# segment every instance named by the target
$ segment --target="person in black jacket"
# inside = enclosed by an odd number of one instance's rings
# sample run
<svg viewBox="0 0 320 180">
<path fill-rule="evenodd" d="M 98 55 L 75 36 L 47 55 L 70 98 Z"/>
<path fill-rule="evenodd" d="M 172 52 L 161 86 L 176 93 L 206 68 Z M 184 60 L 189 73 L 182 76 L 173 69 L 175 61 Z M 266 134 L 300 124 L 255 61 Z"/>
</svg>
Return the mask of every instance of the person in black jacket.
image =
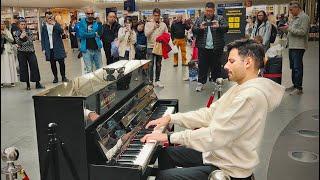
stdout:
<svg viewBox="0 0 320 180">
<path fill-rule="evenodd" d="M 107 20 L 106 24 L 103 25 L 102 30 L 102 34 L 101 39 L 103 43 L 103 46 L 107 60 L 107 65 L 115 62 L 120 59 L 118 58 L 112 57 L 111 52 L 111 44 L 118 36 L 118 32 L 121 26 L 120 25 L 117 21 L 116 23 L 116 16 L 115 12 L 109 12 L 107 16 Z"/>
<path fill-rule="evenodd" d="M 73 18 L 70 23 L 69 28 L 69 33 L 71 46 L 71 50 L 72 48 L 74 52 L 74 49 L 78 49 L 79 48 L 77 36 L 76 38 L 76 20 L 77 19 Z"/>
<path fill-rule="evenodd" d="M 198 18 L 195 23 L 192 30 L 194 35 L 196 36 L 196 47 L 198 48 L 199 56 L 199 68 L 198 83 L 196 91 L 202 91 L 203 87 L 207 80 L 208 69 L 210 68 L 211 72 L 211 80 L 214 81 L 221 76 L 221 60 L 220 60 L 223 56 L 223 50 L 225 43 L 224 39 L 224 35 L 228 30 L 228 25 L 223 16 L 215 15 L 215 3 L 211 2 L 206 3 L 205 11 L 204 15 Z"/>
<path fill-rule="evenodd" d="M 66 58 L 66 54 L 62 39 L 62 35 L 64 34 L 64 31 L 59 23 L 56 22 L 53 17 L 52 12 L 47 12 L 45 13 L 46 19 L 46 23 L 42 24 L 41 35 L 41 42 L 42 50 L 45 55 L 47 61 L 49 61 L 51 65 L 51 69 L 54 77 L 53 83 L 58 83 L 57 69 L 56 62 L 58 61 L 60 68 L 60 73 L 62 78 L 62 82 L 68 82 L 68 79 L 66 78 L 65 71 L 65 66 L 64 59 Z"/>
<path fill-rule="evenodd" d="M 135 59 L 139 60 L 146 59 L 147 49 L 147 37 L 145 36 L 144 29 L 144 23 L 143 21 L 139 21 L 138 23 L 136 35 L 137 35 L 137 39 L 135 47 L 136 47 Z"/>
<path fill-rule="evenodd" d="M 171 26 L 171 37 L 173 41 L 173 44 L 177 46 L 177 47 L 181 49 L 182 60 L 182 64 L 183 66 L 187 66 L 186 49 L 186 42 L 185 31 L 189 30 L 190 28 L 190 26 L 189 25 L 185 23 L 185 21 L 182 16 L 183 15 L 179 15 L 178 14 L 177 19 Z M 178 65 L 178 53 L 174 54 L 174 67 L 177 67 Z"/>
</svg>

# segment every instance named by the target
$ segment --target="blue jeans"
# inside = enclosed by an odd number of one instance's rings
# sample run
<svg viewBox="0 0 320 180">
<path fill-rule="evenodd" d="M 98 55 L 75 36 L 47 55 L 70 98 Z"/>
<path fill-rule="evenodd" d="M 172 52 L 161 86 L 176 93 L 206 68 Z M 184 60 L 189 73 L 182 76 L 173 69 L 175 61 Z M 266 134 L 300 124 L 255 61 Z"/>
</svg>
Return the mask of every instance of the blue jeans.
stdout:
<svg viewBox="0 0 320 180">
<path fill-rule="evenodd" d="M 302 90 L 303 72 L 303 57 L 305 50 L 303 49 L 289 49 L 289 55 L 290 67 L 292 75 L 291 76 L 294 87 L 300 90 Z"/>
<path fill-rule="evenodd" d="M 85 66 L 85 72 L 88 73 L 93 72 L 93 65 L 95 65 L 95 69 L 98 69 L 102 67 L 102 60 L 101 53 L 100 49 L 96 50 L 88 50 L 84 53 L 83 54 L 83 58 Z"/>
</svg>

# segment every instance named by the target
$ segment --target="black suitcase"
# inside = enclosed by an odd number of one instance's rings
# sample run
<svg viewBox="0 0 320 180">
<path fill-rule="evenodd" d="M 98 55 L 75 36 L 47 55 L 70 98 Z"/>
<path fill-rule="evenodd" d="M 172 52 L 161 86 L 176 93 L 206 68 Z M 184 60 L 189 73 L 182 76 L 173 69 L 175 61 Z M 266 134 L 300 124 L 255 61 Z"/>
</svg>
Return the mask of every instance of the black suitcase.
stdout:
<svg viewBox="0 0 320 180">
<path fill-rule="evenodd" d="M 274 56 L 276 57 L 269 58 L 265 66 L 265 70 L 263 76 L 263 77 L 268 78 L 278 83 L 279 84 L 281 84 L 282 76 L 282 56 Z"/>
</svg>

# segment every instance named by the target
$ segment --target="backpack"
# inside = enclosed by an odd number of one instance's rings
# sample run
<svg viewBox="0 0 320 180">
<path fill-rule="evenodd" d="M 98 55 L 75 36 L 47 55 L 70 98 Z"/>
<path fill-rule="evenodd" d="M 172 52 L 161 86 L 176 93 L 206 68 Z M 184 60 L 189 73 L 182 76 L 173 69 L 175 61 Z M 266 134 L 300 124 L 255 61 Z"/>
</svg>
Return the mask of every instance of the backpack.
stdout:
<svg viewBox="0 0 320 180">
<path fill-rule="evenodd" d="M 277 36 L 277 32 L 278 34 L 277 29 L 275 26 L 276 25 L 271 24 L 272 29 L 271 27 L 270 43 L 274 43 Z"/>
</svg>

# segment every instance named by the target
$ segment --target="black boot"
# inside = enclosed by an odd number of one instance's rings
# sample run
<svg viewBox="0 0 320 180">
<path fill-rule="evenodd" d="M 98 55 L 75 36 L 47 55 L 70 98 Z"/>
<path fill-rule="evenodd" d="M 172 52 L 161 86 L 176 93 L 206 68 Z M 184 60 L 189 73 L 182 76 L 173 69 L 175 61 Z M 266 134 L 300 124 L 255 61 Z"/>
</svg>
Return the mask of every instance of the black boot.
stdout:
<svg viewBox="0 0 320 180">
<path fill-rule="evenodd" d="M 58 78 L 56 77 L 54 77 L 53 83 L 58 83 Z"/>
<path fill-rule="evenodd" d="M 66 77 L 62 77 L 62 82 L 69 82 L 69 81 Z"/>
<path fill-rule="evenodd" d="M 44 89 L 46 87 L 44 86 L 40 83 L 40 82 L 36 82 L 36 89 Z"/>
</svg>

